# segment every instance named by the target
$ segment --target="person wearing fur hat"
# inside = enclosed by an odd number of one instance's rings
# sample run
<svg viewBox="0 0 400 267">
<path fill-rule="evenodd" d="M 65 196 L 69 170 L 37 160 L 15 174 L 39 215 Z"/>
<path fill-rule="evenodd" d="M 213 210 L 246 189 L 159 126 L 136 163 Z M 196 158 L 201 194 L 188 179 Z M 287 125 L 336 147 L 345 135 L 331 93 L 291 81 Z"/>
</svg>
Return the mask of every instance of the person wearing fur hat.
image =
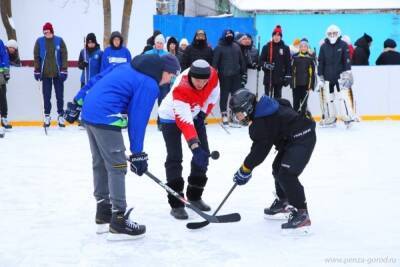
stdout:
<svg viewBox="0 0 400 267">
<path fill-rule="evenodd" d="M 299 52 L 293 55 L 291 65 L 292 80 L 293 98 L 293 109 L 302 115 L 306 115 L 307 109 L 307 103 L 308 97 L 307 92 L 314 89 L 316 75 L 315 58 L 309 51 L 309 44 L 307 39 L 303 38 L 299 44 Z"/>
<path fill-rule="evenodd" d="M 115 31 L 111 34 L 110 39 L 110 46 L 106 48 L 105 49 L 102 58 L 101 68 L 100 71 L 103 71 L 109 67 L 118 64 L 129 62 L 132 60 L 131 54 L 129 50 L 123 45 L 124 40 L 123 37 L 120 32 L 116 31 Z"/>
<path fill-rule="evenodd" d="M 358 39 L 355 43 L 356 48 L 355 46 L 354 53 L 352 59 L 352 65 L 369 65 L 370 47 L 373 41 L 372 37 L 365 33 L 364 34 L 364 35 Z"/>
<path fill-rule="evenodd" d="M 210 151 L 209 149 L 205 123 L 205 119 L 211 112 L 219 98 L 219 84 L 217 71 L 206 61 L 202 59 L 198 59 L 192 63 L 191 67 L 182 72 L 176 79 L 170 91 L 161 104 L 158 111 L 162 127 L 161 127 L 167 151 L 167 156 L 165 164 L 167 181 L 167 185 L 182 196 L 184 195 L 184 181 L 182 177 L 182 146 L 181 135 L 183 134 L 192 153 L 191 167 L 186 194 L 187 199 L 195 206 L 203 211 L 210 211 L 211 209 L 202 199 L 204 188 L 208 179 L 206 175 Z M 169 194 L 168 201 L 171 207 L 171 215 L 177 219 L 188 219 L 188 215 L 185 210 L 184 204 Z"/>
<path fill-rule="evenodd" d="M 147 172 L 148 162 L 148 156 L 144 151 L 144 140 L 148 121 L 156 99 L 159 93 L 159 85 L 170 82 L 173 77 L 179 73 L 180 67 L 176 57 L 169 55 L 160 56 L 156 55 L 138 55 L 131 62 L 119 64 L 112 66 L 95 76 L 77 93 L 72 102 L 68 102 L 68 108 L 66 112 L 66 118 L 68 122 L 76 122 L 82 110 L 82 120 L 85 125 L 89 140 L 90 150 L 92 155 L 94 190 L 94 196 L 97 202 L 97 209 L 95 219 L 98 234 L 109 233 L 108 240 L 134 239 L 144 235 L 146 226 L 137 224 L 130 219 L 130 214 L 132 210 L 127 208 L 125 189 L 125 178 L 127 171 L 127 162 L 123 137 L 121 129 L 127 126 L 130 146 L 130 154 L 129 159 L 131 171 L 140 176 Z"/>
<path fill-rule="evenodd" d="M 283 42 L 282 38 L 283 34 L 281 26 L 277 25 L 274 29 L 272 33 L 272 40 L 263 46 L 262 51 L 260 57 L 260 65 L 264 73 L 264 82 L 265 94 L 275 98 L 281 98 L 283 86 L 288 86 L 290 82 L 291 78 L 290 55 L 290 50 L 288 46 Z"/>
<path fill-rule="evenodd" d="M 386 39 L 384 42 L 384 50 L 379 56 L 376 61 L 376 65 L 400 65 L 400 53 L 395 50 L 396 46 L 397 46 L 396 42 L 392 39 Z"/>
<path fill-rule="evenodd" d="M 195 34 L 191 43 L 184 51 L 181 64 L 183 70 L 189 68 L 193 62 L 197 60 L 198 59 L 203 59 L 207 61 L 210 65 L 212 64 L 213 56 L 213 52 L 212 48 L 208 45 L 207 35 L 205 31 L 201 29 L 198 29 Z"/>
<path fill-rule="evenodd" d="M 221 88 L 220 105 L 221 117 L 223 125 L 229 125 L 230 120 L 233 122 L 232 126 L 238 126 L 237 122 L 228 117 L 227 106 L 229 94 L 232 94 L 241 87 L 241 78 L 245 73 L 246 67 L 240 47 L 234 40 L 234 31 L 228 29 L 224 30 L 214 51 L 212 66 L 217 69 Z"/>
<path fill-rule="evenodd" d="M 54 30 L 51 23 L 48 22 L 43 25 L 43 36 L 38 38 L 35 44 L 34 51 L 34 78 L 38 81 L 42 81 L 42 87 L 44 103 L 44 127 L 49 127 L 51 120 L 50 114 L 51 112 L 51 98 L 52 84 L 54 84 L 57 102 L 58 123 L 59 127 L 65 127 L 65 121 L 63 117 L 64 111 L 64 83 L 68 76 L 68 54 L 66 45 L 61 37 L 54 35 Z"/>
<path fill-rule="evenodd" d="M 89 80 L 100 72 L 101 65 L 103 52 L 100 48 L 100 46 L 97 42 L 96 37 L 94 33 L 90 33 L 86 36 L 85 43 L 85 48 L 80 51 L 78 63 L 78 68 L 82 70 L 81 81 L 81 87 L 83 87 Z"/>
</svg>

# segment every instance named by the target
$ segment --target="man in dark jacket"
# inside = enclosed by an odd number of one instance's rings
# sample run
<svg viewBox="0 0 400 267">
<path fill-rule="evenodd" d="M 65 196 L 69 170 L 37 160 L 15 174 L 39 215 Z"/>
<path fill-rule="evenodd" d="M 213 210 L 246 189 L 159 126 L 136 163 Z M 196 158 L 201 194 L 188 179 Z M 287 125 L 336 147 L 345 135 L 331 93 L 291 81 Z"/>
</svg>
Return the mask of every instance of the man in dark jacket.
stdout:
<svg viewBox="0 0 400 267">
<path fill-rule="evenodd" d="M 298 178 L 303 171 L 310 159 L 316 142 L 315 126 L 315 122 L 299 114 L 291 108 L 290 103 L 284 99 L 274 99 L 265 95 L 257 102 L 255 95 L 250 92 L 246 89 L 240 89 L 232 95 L 230 102 L 230 107 L 234 113 L 237 119 L 241 121 L 245 120 L 250 121 L 249 132 L 250 137 L 253 142 L 250 151 L 239 170 L 234 175 L 233 180 L 239 185 L 243 185 L 247 183 L 252 175 L 252 171 L 265 160 L 273 145 L 278 152 L 272 165 L 272 174 L 275 180 L 275 186 L 277 197 L 270 207 L 264 210 L 265 218 L 284 219 L 289 218 L 287 223 L 282 224 L 282 229 L 297 229 L 306 232 L 311 223 L 308 213 L 304 189 Z M 291 211 L 291 215 L 287 216 L 289 211 Z"/>
<path fill-rule="evenodd" d="M 356 45 L 352 59 L 352 65 L 369 65 L 370 47 L 373 41 L 372 37 L 365 33 L 364 34 L 364 35 L 355 42 L 355 47 Z"/>
<path fill-rule="evenodd" d="M 43 32 L 44 36 L 37 39 L 34 48 L 34 78 L 38 81 L 42 81 L 42 88 L 44 103 L 44 127 L 50 127 L 51 98 L 52 84 L 54 84 L 57 102 L 58 123 L 59 127 L 65 127 L 65 121 L 63 117 L 64 109 L 64 83 L 67 78 L 68 74 L 67 70 L 68 66 L 68 55 L 66 46 L 62 38 L 55 35 L 52 24 L 48 22 L 43 26 Z"/>
<path fill-rule="evenodd" d="M 227 112 L 227 105 L 229 94 L 234 92 L 241 87 L 241 77 L 245 72 L 245 64 L 240 47 L 234 40 L 234 32 L 231 30 L 224 30 L 218 44 L 214 50 L 213 60 L 212 65 L 218 72 L 219 79 L 220 85 L 220 107 L 222 118 L 223 124 L 227 125 L 229 124 L 229 120 Z"/>
<path fill-rule="evenodd" d="M 384 50 L 380 55 L 376 61 L 376 65 L 400 65 L 400 53 L 395 50 L 396 46 L 396 42 L 392 39 L 386 39 L 384 43 Z"/>
<path fill-rule="evenodd" d="M 250 34 L 244 34 L 240 33 L 236 35 L 235 39 L 236 41 L 239 45 L 241 49 L 245 65 L 245 71 L 241 78 L 241 84 L 243 88 L 245 86 L 247 82 L 248 72 L 249 69 L 257 69 L 258 65 L 258 61 L 259 51 L 254 47 L 253 40 Z"/>
<path fill-rule="evenodd" d="M 260 65 L 264 72 L 264 80 L 265 94 L 275 98 L 281 98 L 283 86 L 288 86 L 290 82 L 291 77 L 290 70 L 290 50 L 288 46 L 286 46 L 282 40 L 282 29 L 278 24 L 272 32 L 272 40 L 265 45 L 262 49 L 260 60 Z"/>
<path fill-rule="evenodd" d="M 341 40 L 341 32 L 338 26 L 334 25 L 330 25 L 327 29 L 326 34 L 326 38 L 320 49 L 318 57 L 318 69 L 319 81 L 318 90 L 320 91 L 321 99 L 322 115 L 321 126 L 335 126 L 336 124 L 335 87 L 339 96 L 337 100 L 340 107 L 340 112 L 346 125 L 350 125 L 351 122 L 355 120 L 355 116 L 351 96 L 351 86 L 353 82 L 348 46 L 345 42 Z"/>
<path fill-rule="evenodd" d="M 207 36 L 204 30 L 200 29 L 198 30 L 197 30 L 191 44 L 184 50 L 181 63 L 182 70 L 184 70 L 190 67 L 192 63 L 198 59 L 202 59 L 207 61 L 210 65 L 212 64 L 213 56 L 213 52 L 212 48 L 208 45 Z"/>
<path fill-rule="evenodd" d="M 139 176 L 143 175 L 147 170 L 148 155 L 143 150 L 146 127 L 156 99 L 159 93 L 159 85 L 170 83 L 171 79 L 176 75 L 180 68 L 179 63 L 175 56 L 169 55 L 162 56 L 156 55 L 141 55 L 134 58 L 132 62 L 115 65 L 108 68 L 91 79 L 78 93 L 74 98 L 73 103 L 69 102 L 66 114 L 67 121 L 74 122 L 78 117 L 82 106 L 82 118 L 87 130 L 92 157 L 94 182 L 94 193 L 97 203 L 96 222 L 99 234 L 109 232 L 109 240 L 134 239 L 143 235 L 146 230 L 145 225 L 140 225 L 130 220 L 131 209 L 127 209 L 125 190 L 125 178 L 127 167 L 124 143 L 121 128 L 127 126 L 131 153 L 129 158 L 131 170 Z"/>
</svg>

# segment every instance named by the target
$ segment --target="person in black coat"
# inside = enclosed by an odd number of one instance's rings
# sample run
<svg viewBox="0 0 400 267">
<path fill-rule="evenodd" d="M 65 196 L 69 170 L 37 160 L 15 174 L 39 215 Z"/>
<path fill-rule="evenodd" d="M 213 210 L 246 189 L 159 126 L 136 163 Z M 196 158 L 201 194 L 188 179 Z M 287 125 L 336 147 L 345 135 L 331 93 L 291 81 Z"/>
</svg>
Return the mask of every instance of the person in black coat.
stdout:
<svg viewBox="0 0 400 267">
<path fill-rule="evenodd" d="M 258 102 L 255 95 L 243 88 L 233 94 L 230 101 L 230 107 L 239 121 L 249 121 L 249 133 L 250 137 L 253 142 L 249 153 L 246 157 L 242 165 L 234 175 L 233 181 L 239 185 L 247 184 L 252 175 L 252 171 L 265 160 L 273 145 L 278 152 L 276 155 L 272 165 L 272 174 L 275 180 L 275 186 L 277 197 L 270 207 L 264 210 L 266 218 L 279 218 L 286 217 L 290 209 L 288 205 L 292 206 L 291 214 L 287 223 L 282 224 L 282 229 L 298 229 L 305 230 L 311 223 L 308 213 L 304 189 L 298 178 L 303 171 L 310 159 L 316 143 L 315 122 L 299 114 L 291 108 L 290 102 L 285 99 L 273 99 L 266 95 L 262 96 Z"/>
<path fill-rule="evenodd" d="M 302 114 L 306 114 L 307 108 L 307 98 L 308 100 L 307 92 L 314 89 L 315 79 L 315 57 L 310 54 L 308 40 L 304 38 L 300 42 L 299 48 L 299 52 L 293 55 L 292 60 L 291 69 L 292 77 L 293 99 L 293 106 L 294 110 Z"/>
<path fill-rule="evenodd" d="M 248 72 L 247 74 L 248 69 L 257 69 L 258 65 L 258 61 L 259 51 L 254 47 L 253 40 L 250 34 L 246 34 L 240 33 L 236 35 L 235 39 L 236 41 L 239 45 L 241 49 L 243 58 L 244 60 L 245 67 L 245 71 L 241 78 L 241 84 L 243 88 L 246 84 L 247 82 Z"/>
<path fill-rule="evenodd" d="M 376 65 L 400 65 L 400 53 L 395 50 L 397 44 L 396 43 L 393 39 L 386 39 L 384 43 L 384 51 L 381 53 L 376 61 Z"/>
<path fill-rule="evenodd" d="M 245 64 L 242 53 L 240 47 L 234 40 L 234 32 L 229 29 L 228 30 L 224 30 L 219 42 L 214 51 L 212 66 L 218 70 L 218 74 L 220 83 L 221 94 L 220 92 L 220 108 L 222 117 L 222 121 L 225 125 L 229 124 L 229 118 L 227 112 L 227 105 L 229 94 L 232 94 L 241 87 L 241 78 L 245 71 Z"/>
<path fill-rule="evenodd" d="M 282 40 L 282 29 L 278 24 L 272 32 L 272 40 L 263 46 L 260 58 L 260 65 L 264 72 L 264 80 L 265 94 L 271 96 L 275 98 L 281 98 L 282 93 L 282 87 L 289 85 L 291 78 L 290 69 L 290 50 L 288 46 L 286 46 Z"/>
<path fill-rule="evenodd" d="M 372 37 L 365 33 L 364 34 L 364 35 L 355 42 L 355 44 L 356 48 L 355 48 L 352 60 L 352 65 L 369 65 L 370 47 L 373 41 Z"/>
<path fill-rule="evenodd" d="M 204 30 L 199 29 L 198 31 L 197 29 L 195 36 L 194 36 L 191 44 L 184 50 L 181 64 L 182 70 L 184 70 L 190 67 L 192 63 L 198 59 L 203 59 L 207 61 L 211 66 L 212 62 L 213 56 L 213 51 L 211 47 L 208 45 L 207 36 Z"/>
</svg>

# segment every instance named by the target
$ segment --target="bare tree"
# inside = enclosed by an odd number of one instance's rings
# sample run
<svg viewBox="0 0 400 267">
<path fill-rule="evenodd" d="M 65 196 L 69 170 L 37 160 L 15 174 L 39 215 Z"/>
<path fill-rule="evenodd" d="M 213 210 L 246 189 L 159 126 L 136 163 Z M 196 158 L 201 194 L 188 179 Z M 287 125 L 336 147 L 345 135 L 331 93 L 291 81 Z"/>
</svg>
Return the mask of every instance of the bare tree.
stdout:
<svg viewBox="0 0 400 267">
<path fill-rule="evenodd" d="M 12 13 L 11 4 L 11 0 L 1 0 L 0 2 L 0 6 L 1 16 L 4 27 L 5 27 L 8 39 L 12 39 L 17 40 L 16 33 L 16 31 L 13 25 L 10 23 L 10 19 L 12 19 Z"/>
<path fill-rule="evenodd" d="M 111 5 L 110 0 L 103 0 L 103 6 L 104 22 L 104 26 L 103 43 L 103 47 L 104 49 L 109 46 L 109 40 L 111 33 Z"/>
<path fill-rule="evenodd" d="M 130 20 L 132 8 L 132 0 L 124 0 L 124 4 L 122 17 L 121 32 L 122 35 L 124 39 L 124 43 L 126 47 L 127 46 L 129 33 Z"/>
</svg>

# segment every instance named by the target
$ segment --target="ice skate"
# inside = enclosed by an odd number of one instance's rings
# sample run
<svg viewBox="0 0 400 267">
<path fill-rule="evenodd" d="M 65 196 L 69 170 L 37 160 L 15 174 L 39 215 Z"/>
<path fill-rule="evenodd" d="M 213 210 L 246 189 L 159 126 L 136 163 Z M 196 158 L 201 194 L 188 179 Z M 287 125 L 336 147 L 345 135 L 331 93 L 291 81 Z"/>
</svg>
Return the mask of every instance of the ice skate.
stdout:
<svg viewBox="0 0 400 267">
<path fill-rule="evenodd" d="M 327 119 L 322 119 L 319 123 L 320 127 L 323 128 L 332 128 L 336 127 L 336 125 L 337 119 L 335 118 L 325 118 Z"/>
<path fill-rule="evenodd" d="M 137 239 L 143 237 L 146 231 L 145 225 L 141 225 L 129 219 L 130 214 L 133 209 L 132 208 L 124 212 L 118 211 L 112 212 L 112 215 L 107 240 L 111 241 L 115 241 L 130 240 Z"/>
<path fill-rule="evenodd" d="M 65 120 L 63 116 L 61 115 L 59 115 L 58 118 L 58 125 L 60 128 L 64 128 L 65 126 Z"/>
<path fill-rule="evenodd" d="M 101 234 L 109 232 L 109 225 L 111 220 L 112 214 L 112 205 L 109 203 L 105 203 L 103 198 L 102 200 L 98 201 L 97 203 L 97 207 L 95 220 L 97 228 L 96 232 L 97 234 Z"/>
<path fill-rule="evenodd" d="M 228 112 L 222 112 L 222 123 L 224 126 L 228 126 L 229 124 L 229 119 L 227 113 Z"/>
<path fill-rule="evenodd" d="M 50 127 L 51 119 L 50 115 L 45 115 L 44 120 L 43 127 L 47 127 L 46 128 Z"/>
<path fill-rule="evenodd" d="M 283 234 L 288 235 L 306 235 L 310 233 L 311 220 L 310 220 L 308 212 L 306 209 L 293 209 L 290 214 L 289 217 L 288 222 L 281 225 L 282 231 Z"/>
<path fill-rule="evenodd" d="M 266 219 L 279 220 L 287 220 L 289 217 L 291 207 L 288 203 L 286 199 L 282 200 L 276 198 L 269 208 L 265 208 L 264 211 L 264 216 Z"/>
<path fill-rule="evenodd" d="M 1 120 L 1 126 L 3 126 L 5 130 L 7 130 L 12 129 L 12 125 L 10 125 L 7 118 L 2 117 Z"/>
</svg>

